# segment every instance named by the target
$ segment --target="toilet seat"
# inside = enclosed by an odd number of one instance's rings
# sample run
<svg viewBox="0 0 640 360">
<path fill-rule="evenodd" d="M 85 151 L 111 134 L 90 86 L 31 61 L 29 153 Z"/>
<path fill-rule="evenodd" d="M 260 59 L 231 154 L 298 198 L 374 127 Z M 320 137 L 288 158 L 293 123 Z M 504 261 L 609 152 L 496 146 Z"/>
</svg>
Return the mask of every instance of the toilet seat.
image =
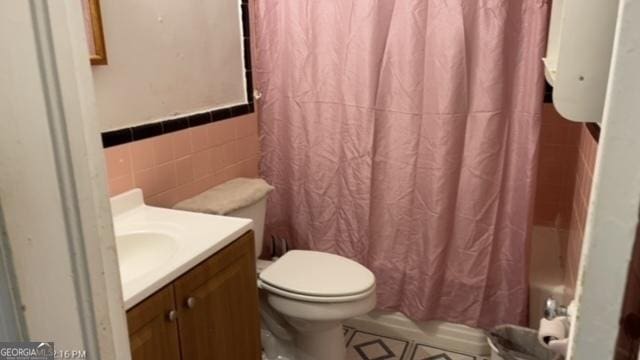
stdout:
<svg viewBox="0 0 640 360">
<path fill-rule="evenodd" d="M 289 299 L 309 302 L 322 303 L 333 303 L 355 301 L 365 298 L 375 292 L 375 285 L 365 292 L 358 294 L 339 296 L 313 296 L 302 294 L 292 292 L 278 288 L 263 281 L 259 280 L 258 285 L 260 288 Z"/>
<path fill-rule="evenodd" d="M 259 274 L 259 284 L 261 288 L 287 298 L 311 302 L 337 302 L 354 301 L 367 297 L 375 291 L 375 277 L 372 272 L 357 262 L 338 255 L 314 251 L 302 250 L 293 250 L 288 252 Z"/>
</svg>

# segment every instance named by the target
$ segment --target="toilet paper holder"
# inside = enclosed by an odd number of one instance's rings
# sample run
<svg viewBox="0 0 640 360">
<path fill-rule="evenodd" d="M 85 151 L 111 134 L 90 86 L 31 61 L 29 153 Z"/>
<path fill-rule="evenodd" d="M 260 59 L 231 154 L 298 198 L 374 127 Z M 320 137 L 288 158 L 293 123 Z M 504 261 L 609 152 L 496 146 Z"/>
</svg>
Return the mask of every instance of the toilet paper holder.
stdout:
<svg viewBox="0 0 640 360">
<path fill-rule="evenodd" d="M 559 305 L 558 301 L 551 297 L 550 297 L 545 300 L 544 309 L 544 317 L 548 320 L 552 320 L 557 317 L 562 316 L 568 316 L 568 306 Z"/>
</svg>

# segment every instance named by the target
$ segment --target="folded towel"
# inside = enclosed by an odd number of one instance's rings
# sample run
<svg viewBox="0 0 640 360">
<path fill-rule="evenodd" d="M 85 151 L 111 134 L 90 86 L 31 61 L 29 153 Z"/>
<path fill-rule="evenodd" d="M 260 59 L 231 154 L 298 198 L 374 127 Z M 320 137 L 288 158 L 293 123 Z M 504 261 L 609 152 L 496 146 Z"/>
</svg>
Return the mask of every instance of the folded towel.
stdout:
<svg viewBox="0 0 640 360">
<path fill-rule="evenodd" d="M 221 215 L 224 215 L 239 209 L 253 204 L 261 200 L 271 192 L 274 188 L 262 179 L 257 178 L 253 179 L 247 178 L 235 178 L 186 200 L 180 202 L 174 206 L 175 209 Z"/>
</svg>

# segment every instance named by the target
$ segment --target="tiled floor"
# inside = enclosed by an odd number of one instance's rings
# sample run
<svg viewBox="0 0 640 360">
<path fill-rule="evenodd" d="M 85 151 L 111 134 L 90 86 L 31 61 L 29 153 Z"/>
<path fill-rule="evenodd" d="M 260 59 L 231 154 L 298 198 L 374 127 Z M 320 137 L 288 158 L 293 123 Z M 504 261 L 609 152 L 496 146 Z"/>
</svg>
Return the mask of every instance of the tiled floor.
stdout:
<svg viewBox="0 0 640 360">
<path fill-rule="evenodd" d="M 350 327 L 345 327 L 345 340 L 347 348 L 347 360 L 483 360 L 483 358 L 438 348 L 404 339 L 375 334 Z"/>
</svg>

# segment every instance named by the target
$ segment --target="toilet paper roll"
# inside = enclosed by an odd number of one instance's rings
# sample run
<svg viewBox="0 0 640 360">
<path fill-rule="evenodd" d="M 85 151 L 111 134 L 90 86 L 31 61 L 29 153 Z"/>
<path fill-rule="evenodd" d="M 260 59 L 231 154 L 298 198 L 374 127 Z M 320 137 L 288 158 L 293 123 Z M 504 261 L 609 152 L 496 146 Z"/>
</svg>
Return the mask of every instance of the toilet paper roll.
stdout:
<svg viewBox="0 0 640 360">
<path fill-rule="evenodd" d="M 563 339 L 559 340 L 553 340 L 549 342 L 548 346 L 549 350 L 556 354 L 559 354 L 565 357 L 567 352 L 569 341 L 568 337 Z"/>
<path fill-rule="evenodd" d="M 538 340 L 544 347 L 548 348 L 551 341 L 563 340 L 567 338 L 568 333 L 568 329 L 567 325 L 568 319 L 565 317 L 557 317 L 552 320 L 541 319 L 538 334 Z"/>
</svg>

